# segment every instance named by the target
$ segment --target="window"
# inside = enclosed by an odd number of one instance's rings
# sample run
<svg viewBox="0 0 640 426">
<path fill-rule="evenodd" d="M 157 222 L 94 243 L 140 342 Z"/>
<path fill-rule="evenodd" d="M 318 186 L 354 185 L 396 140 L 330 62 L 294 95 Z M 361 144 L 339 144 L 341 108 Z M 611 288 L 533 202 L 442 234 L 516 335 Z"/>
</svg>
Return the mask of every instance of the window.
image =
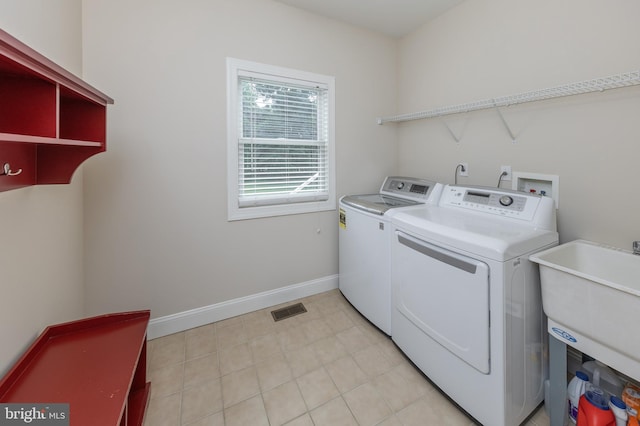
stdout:
<svg viewBox="0 0 640 426">
<path fill-rule="evenodd" d="M 335 209 L 333 120 L 334 98 L 334 78 L 330 77 L 228 58 L 228 175 L 229 189 L 228 208 L 230 220 L 301 213 Z"/>
</svg>

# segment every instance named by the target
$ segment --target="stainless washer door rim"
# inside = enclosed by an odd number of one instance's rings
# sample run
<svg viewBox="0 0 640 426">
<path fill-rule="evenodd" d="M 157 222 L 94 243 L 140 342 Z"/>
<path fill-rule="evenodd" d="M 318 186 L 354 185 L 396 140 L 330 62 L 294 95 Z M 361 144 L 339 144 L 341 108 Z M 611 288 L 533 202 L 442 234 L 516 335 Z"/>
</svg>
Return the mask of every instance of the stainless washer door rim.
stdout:
<svg viewBox="0 0 640 426">
<path fill-rule="evenodd" d="M 420 203 L 415 201 L 379 194 L 365 194 L 361 195 L 344 196 L 340 201 L 342 204 L 353 207 L 360 210 L 379 215 L 383 215 L 390 209 L 415 205 Z"/>
</svg>

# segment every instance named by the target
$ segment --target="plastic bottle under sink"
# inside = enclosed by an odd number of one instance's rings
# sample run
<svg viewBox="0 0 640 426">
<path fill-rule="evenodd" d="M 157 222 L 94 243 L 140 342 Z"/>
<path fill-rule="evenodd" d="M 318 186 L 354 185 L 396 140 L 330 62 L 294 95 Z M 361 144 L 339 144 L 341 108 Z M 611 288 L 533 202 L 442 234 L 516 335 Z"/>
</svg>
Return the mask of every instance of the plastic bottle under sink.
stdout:
<svg viewBox="0 0 640 426">
<path fill-rule="evenodd" d="M 567 389 L 568 409 L 568 414 L 569 418 L 574 425 L 576 423 L 578 412 L 578 406 L 580 398 L 585 392 L 587 390 L 588 378 L 587 374 L 581 371 L 577 371 L 575 377 L 570 382 Z"/>
<path fill-rule="evenodd" d="M 619 398 L 615 396 L 610 396 L 609 407 L 613 414 L 615 418 L 616 426 L 627 426 L 628 420 L 628 416 L 626 404 Z"/>
<path fill-rule="evenodd" d="M 623 383 L 613 370 L 606 365 L 597 360 L 585 362 L 582 367 L 581 370 L 587 373 L 587 375 L 591 384 L 604 390 L 607 395 L 607 400 L 611 396 L 620 397 L 624 387 Z"/>
<path fill-rule="evenodd" d="M 580 397 L 577 420 L 577 426 L 616 426 L 616 422 L 614 414 L 610 409 L 603 390 L 595 386 L 593 386 Z"/>
</svg>

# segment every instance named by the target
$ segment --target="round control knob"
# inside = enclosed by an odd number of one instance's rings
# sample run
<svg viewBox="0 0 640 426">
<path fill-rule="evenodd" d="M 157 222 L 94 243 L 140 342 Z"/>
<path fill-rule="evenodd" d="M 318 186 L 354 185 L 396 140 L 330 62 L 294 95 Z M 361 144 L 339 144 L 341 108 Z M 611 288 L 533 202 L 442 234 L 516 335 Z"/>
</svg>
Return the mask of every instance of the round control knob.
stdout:
<svg viewBox="0 0 640 426">
<path fill-rule="evenodd" d="M 504 206 L 510 206 L 513 202 L 514 201 L 512 197 L 507 195 L 503 196 L 499 199 L 500 204 Z"/>
<path fill-rule="evenodd" d="M 404 182 L 399 182 L 397 185 L 397 189 L 400 190 L 404 188 L 405 184 Z"/>
</svg>

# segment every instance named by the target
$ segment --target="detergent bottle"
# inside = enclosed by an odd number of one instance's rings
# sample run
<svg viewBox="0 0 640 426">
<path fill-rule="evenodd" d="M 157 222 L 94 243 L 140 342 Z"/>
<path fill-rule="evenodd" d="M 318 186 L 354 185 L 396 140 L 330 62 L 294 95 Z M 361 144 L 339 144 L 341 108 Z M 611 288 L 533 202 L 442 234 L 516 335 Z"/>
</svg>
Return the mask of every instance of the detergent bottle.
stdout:
<svg viewBox="0 0 640 426">
<path fill-rule="evenodd" d="M 637 416 L 638 414 L 636 410 L 632 408 L 627 407 L 628 421 L 626 426 L 639 426 L 639 424 Z"/>
<path fill-rule="evenodd" d="M 577 420 L 577 426 L 616 426 L 616 421 L 613 412 L 610 410 L 607 399 L 605 398 L 603 390 L 592 385 L 580 398 Z"/>
<path fill-rule="evenodd" d="M 577 419 L 578 411 L 578 406 L 580 398 L 585 392 L 588 384 L 588 377 L 586 373 L 582 371 L 577 371 L 575 376 L 570 382 L 567 389 L 568 403 L 568 414 L 571 421 L 575 424 Z"/>
<path fill-rule="evenodd" d="M 603 390 L 607 399 L 611 396 L 620 396 L 623 391 L 623 383 L 613 370 L 603 363 L 597 360 L 594 360 L 583 363 L 581 370 L 585 372 L 589 378 L 589 382 L 593 385 Z"/>
<path fill-rule="evenodd" d="M 625 403 L 627 407 L 628 419 L 627 426 L 639 426 L 638 415 L 638 409 L 640 409 L 640 387 L 636 386 L 637 385 L 628 382 L 623 391 L 622 395 L 622 399 Z"/>
<path fill-rule="evenodd" d="M 615 396 L 610 396 L 609 407 L 614 415 L 616 423 L 616 426 L 627 426 L 628 420 L 627 408 L 625 403 L 619 398 Z"/>
</svg>

